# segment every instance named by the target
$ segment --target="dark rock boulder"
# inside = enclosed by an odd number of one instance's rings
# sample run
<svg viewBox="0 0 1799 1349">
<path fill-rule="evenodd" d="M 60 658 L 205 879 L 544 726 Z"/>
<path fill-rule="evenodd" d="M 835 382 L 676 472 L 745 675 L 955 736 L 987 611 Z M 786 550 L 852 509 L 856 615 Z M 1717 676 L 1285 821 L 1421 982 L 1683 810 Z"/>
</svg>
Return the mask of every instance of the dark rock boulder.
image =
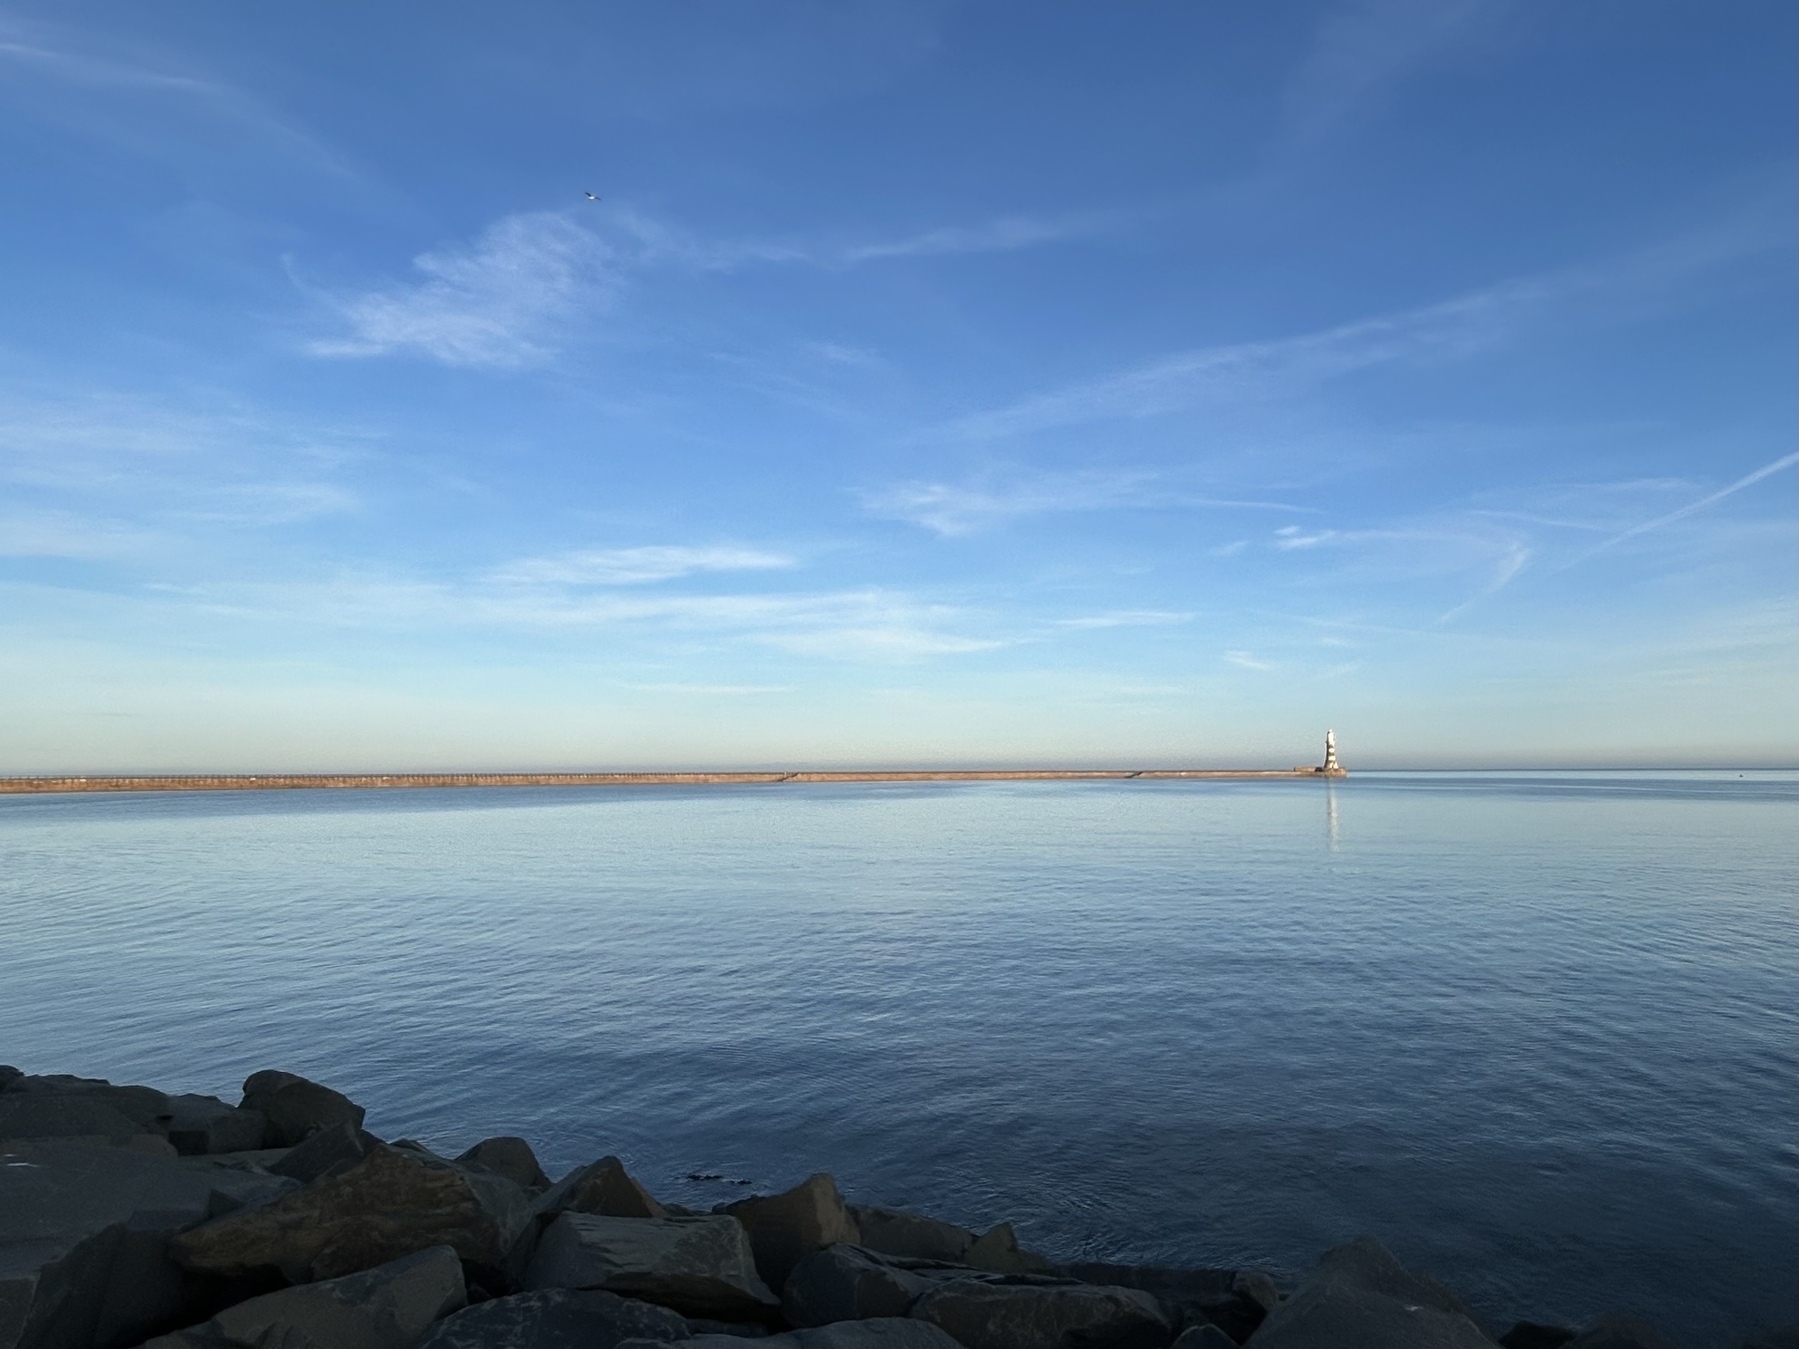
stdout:
<svg viewBox="0 0 1799 1349">
<path fill-rule="evenodd" d="M 789 1190 L 773 1196 L 755 1196 L 722 1206 L 716 1211 L 728 1214 L 740 1221 L 748 1233 L 760 1275 L 771 1288 L 780 1289 L 795 1266 L 808 1254 L 836 1243 L 859 1244 L 859 1232 L 830 1174 L 818 1173 Z"/>
<path fill-rule="evenodd" d="M 205 1318 L 233 1291 L 185 1272 L 170 1257 L 169 1242 L 182 1229 L 216 1215 L 273 1199 L 293 1187 L 293 1182 L 234 1165 L 58 1139 L 7 1144 L 0 1165 L 0 1349 L 87 1349 L 93 1345 L 134 1344 L 159 1327 Z"/>
<path fill-rule="evenodd" d="M 1181 1332 L 1172 1343 L 1171 1349 L 1237 1349 L 1239 1342 L 1215 1324 L 1190 1325 Z"/>
<path fill-rule="evenodd" d="M 1314 1271 L 1290 1298 L 1276 1306 L 1253 1336 L 1254 1349 L 1492 1349 L 1494 1343 L 1479 1328 L 1467 1306 L 1451 1292 L 1427 1278 L 1407 1271 L 1378 1241 L 1366 1236 L 1327 1252 Z"/>
<path fill-rule="evenodd" d="M 498 1268 L 529 1217 L 523 1192 L 501 1177 L 430 1163 L 381 1144 L 347 1169 L 326 1175 L 270 1204 L 222 1217 L 180 1235 L 171 1246 L 176 1259 L 187 1269 L 223 1275 L 244 1275 L 273 1270 L 292 1282 L 310 1282 L 362 1271 L 432 1246 L 450 1245 L 480 1278 Z"/>
<path fill-rule="evenodd" d="M 612 1217 L 654 1218 L 695 1215 L 677 1213 L 655 1200 L 641 1184 L 629 1176 L 619 1158 L 610 1155 L 572 1172 L 532 1199 L 529 1221 L 507 1257 L 507 1282 L 514 1287 L 522 1287 L 526 1271 L 545 1230 L 565 1211 Z"/>
<path fill-rule="evenodd" d="M 21 1070 L 11 1065 L 0 1065 L 0 1091 L 5 1091 L 14 1083 L 25 1076 Z"/>
<path fill-rule="evenodd" d="M 1575 1338 L 1567 1342 L 1568 1349 L 1674 1349 L 1674 1345 L 1643 1320 L 1623 1313 L 1611 1313 L 1601 1317 L 1581 1330 Z"/>
<path fill-rule="evenodd" d="M 142 1349 L 334 1349 L 413 1349 L 436 1320 L 465 1306 L 465 1291 L 461 1261 L 451 1248 L 439 1245 L 361 1273 L 290 1288 L 249 1299 L 223 1310 L 208 1323 L 150 1340 Z"/>
<path fill-rule="evenodd" d="M 261 1149 L 268 1124 L 260 1112 L 233 1107 L 213 1096 L 183 1093 L 169 1098 L 171 1113 L 166 1135 L 180 1155 L 206 1155 L 242 1152 Z"/>
<path fill-rule="evenodd" d="M 1013 1227 L 1010 1223 L 1000 1223 L 975 1240 L 964 1255 L 962 1262 L 973 1268 L 1006 1274 L 1050 1273 L 1053 1267 L 1047 1259 L 1019 1247 Z"/>
<path fill-rule="evenodd" d="M 553 1217 L 567 1211 L 614 1217 L 661 1218 L 669 1216 L 667 1209 L 652 1197 L 642 1185 L 629 1175 L 620 1158 L 608 1156 L 573 1172 L 546 1190 L 534 1204 L 534 1211 L 543 1216 Z"/>
<path fill-rule="evenodd" d="M 859 1232 L 859 1245 L 867 1250 L 886 1255 L 964 1264 L 969 1250 L 976 1241 L 976 1233 L 957 1225 L 895 1209 L 851 1204 L 848 1211 Z"/>
<path fill-rule="evenodd" d="M 1084 1262 L 1056 1266 L 1056 1273 L 1088 1284 L 1137 1288 L 1154 1295 L 1177 1327 L 1216 1325 L 1238 1343 L 1246 1341 L 1280 1299 L 1271 1278 L 1259 1271 L 1122 1265 L 1110 1263 Z"/>
<path fill-rule="evenodd" d="M 88 1138 L 118 1141 L 137 1136 L 167 1137 L 173 1109 L 166 1094 L 143 1086 L 116 1086 L 104 1080 L 61 1076 L 34 1076 L 19 1074 L 0 1088 L 0 1140 L 44 1138 Z"/>
<path fill-rule="evenodd" d="M 418 1349 L 613 1349 L 630 1338 L 667 1343 L 687 1342 L 690 1334 L 684 1318 L 666 1308 L 600 1291 L 551 1288 L 486 1301 L 450 1316 L 436 1325 Z"/>
<path fill-rule="evenodd" d="M 298 1144 L 314 1133 L 346 1121 L 358 1129 L 364 1123 L 365 1111 L 340 1093 L 297 1075 L 273 1070 L 265 1070 L 250 1076 L 243 1085 L 242 1109 L 261 1113 L 266 1119 L 265 1147 L 290 1147 Z"/>
<path fill-rule="evenodd" d="M 379 1139 L 346 1121 L 314 1133 L 302 1143 L 285 1151 L 265 1168 L 273 1174 L 287 1176 L 305 1184 L 348 1170 L 382 1145 Z"/>
<path fill-rule="evenodd" d="M 549 1189 L 551 1184 L 527 1140 L 514 1136 L 498 1136 L 478 1142 L 455 1159 L 457 1163 L 480 1166 L 517 1184 L 528 1192 L 536 1193 Z"/>
<path fill-rule="evenodd" d="M 1166 1349 L 1175 1329 L 1155 1298 L 1142 1290 L 1038 1281 L 992 1282 L 964 1279 L 938 1285 L 913 1305 L 910 1316 L 935 1324 L 968 1349 L 1126 1349 Z"/>
<path fill-rule="evenodd" d="M 749 1240 L 740 1223 L 728 1216 L 648 1218 L 615 1217 L 564 1212 L 545 1231 L 523 1279 L 527 1288 L 597 1289 L 656 1303 L 686 1315 L 729 1321 L 768 1321 L 778 1309 L 778 1301 L 758 1276 Z"/>
<path fill-rule="evenodd" d="M 756 1349 L 962 1349 L 956 1341 L 939 1328 L 927 1322 L 906 1318 L 878 1318 L 865 1320 L 836 1322 L 830 1325 L 770 1336 L 757 1342 Z M 720 1335 L 699 1335 L 688 1341 L 682 1349 L 745 1349 L 739 1340 Z M 655 1349 L 652 1341 L 639 1341 L 620 1345 L 616 1349 Z"/>
<path fill-rule="evenodd" d="M 1577 1337 L 1578 1332 L 1570 1328 L 1520 1321 L 1497 1340 L 1502 1349 L 1559 1349 Z"/>
<path fill-rule="evenodd" d="M 840 1321 L 904 1317 L 914 1302 L 935 1285 L 931 1279 L 889 1263 L 865 1249 L 837 1243 L 805 1257 L 793 1269 L 782 1289 L 781 1304 L 785 1319 L 795 1327 L 817 1327 Z"/>
</svg>

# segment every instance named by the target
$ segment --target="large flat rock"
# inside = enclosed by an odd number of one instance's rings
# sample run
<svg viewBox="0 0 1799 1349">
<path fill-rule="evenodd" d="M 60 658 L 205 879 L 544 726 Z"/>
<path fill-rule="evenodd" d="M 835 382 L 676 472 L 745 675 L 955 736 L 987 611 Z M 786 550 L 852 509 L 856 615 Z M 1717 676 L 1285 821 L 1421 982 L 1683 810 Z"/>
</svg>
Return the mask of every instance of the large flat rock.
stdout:
<svg viewBox="0 0 1799 1349">
<path fill-rule="evenodd" d="M 464 1307 L 465 1291 L 461 1261 L 453 1249 L 440 1245 L 362 1273 L 286 1289 L 246 1300 L 222 1311 L 209 1322 L 147 1342 L 145 1349 L 413 1349 L 437 1319 Z"/>
<path fill-rule="evenodd" d="M 1469 1308 L 1450 1291 L 1426 1277 L 1407 1271 L 1375 1238 L 1363 1237 L 1327 1252 L 1315 1270 L 1288 1299 L 1274 1308 L 1252 1338 L 1253 1349 L 1494 1349 L 1494 1344 L 1475 1322 Z"/>
<path fill-rule="evenodd" d="M 905 1211 L 877 1206 L 850 1205 L 848 1211 L 858 1230 L 860 1246 L 876 1253 L 899 1257 L 924 1259 L 963 1264 L 978 1235 L 972 1230 L 950 1223 Z"/>
<path fill-rule="evenodd" d="M 808 1254 L 836 1243 L 858 1244 L 858 1229 L 830 1174 L 818 1173 L 789 1190 L 773 1196 L 755 1196 L 723 1206 L 718 1210 L 737 1218 L 748 1232 L 761 1278 L 773 1289 L 781 1289 L 794 1267 Z"/>
<path fill-rule="evenodd" d="M 0 1349 L 82 1349 L 133 1344 L 160 1327 L 210 1314 L 217 1287 L 189 1275 L 170 1258 L 170 1243 L 177 1233 L 212 1216 L 277 1197 L 295 1184 L 233 1159 L 190 1158 L 52 1139 L 10 1143 L 0 1149 Z"/>
<path fill-rule="evenodd" d="M 780 1304 L 758 1275 L 747 1235 L 738 1220 L 726 1215 L 639 1218 L 563 1213 L 545 1231 L 523 1279 L 527 1288 L 597 1289 L 657 1303 L 688 1316 L 736 1322 L 767 1322 Z"/>
<path fill-rule="evenodd" d="M 601 1291 L 550 1288 L 494 1299 L 463 1310 L 437 1324 L 418 1349 L 612 1349 L 627 1338 L 669 1343 L 687 1341 L 690 1333 L 684 1317 L 667 1308 Z M 735 1341 L 730 1349 L 744 1349 L 743 1341 Z"/>
<path fill-rule="evenodd" d="M 932 1279 L 922 1272 L 902 1267 L 864 1248 L 837 1243 L 807 1256 L 792 1271 L 782 1289 L 782 1313 L 794 1327 L 818 1327 L 841 1321 L 905 1317 L 914 1303 L 934 1286 Z"/>
<path fill-rule="evenodd" d="M 909 1315 L 940 1327 L 968 1349 L 1165 1349 L 1175 1333 L 1169 1318 L 1152 1295 L 1137 1289 L 1045 1282 L 994 1282 L 969 1279 L 942 1283 L 919 1299 Z"/>
<path fill-rule="evenodd" d="M 290 1282 L 311 1282 L 366 1270 L 432 1246 L 447 1245 L 478 1271 L 497 1270 L 528 1219 L 529 1207 L 521 1189 L 499 1176 L 458 1167 L 378 1144 L 346 1170 L 330 1172 L 270 1204 L 221 1218 L 181 1234 L 172 1245 L 173 1256 L 187 1269 L 222 1275 L 244 1275 L 275 1271 Z"/>
</svg>

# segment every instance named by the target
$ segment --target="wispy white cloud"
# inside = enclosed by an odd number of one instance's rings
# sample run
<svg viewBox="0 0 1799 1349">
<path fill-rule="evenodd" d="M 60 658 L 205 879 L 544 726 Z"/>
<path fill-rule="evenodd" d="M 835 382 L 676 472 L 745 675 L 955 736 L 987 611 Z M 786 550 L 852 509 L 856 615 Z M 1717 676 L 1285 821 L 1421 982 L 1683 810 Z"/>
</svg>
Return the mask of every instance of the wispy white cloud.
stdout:
<svg viewBox="0 0 1799 1349">
<path fill-rule="evenodd" d="M 607 308 L 625 287 L 656 267 L 725 271 L 756 265 L 846 267 L 888 259 L 1013 250 L 1093 232 L 1102 226 L 1098 217 L 1009 217 L 979 225 L 943 227 L 893 239 L 844 244 L 804 240 L 707 238 L 626 206 L 599 213 L 547 211 L 517 213 L 497 220 L 470 244 L 436 248 L 412 260 L 418 279 L 361 290 L 324 291 L 317 296 L 345 331 L 308 342 L 305 349 L 320 357 L 367 357 L 412 353 L 464 368 L 515 369 L 544 364 L 587 328 L 587 315 Z M 821 343 L 816 354 L 839 363 L 869 364 L 867 352 Z"/>
<path fill-rule="evenodd" d="M 1229 650 L 1224 653 L 1223 659 L 1228 663 L 1239 667 L 1256 671 L 1268 671 L 1274 668 L 1273 664 L 1257 659 L 1251 652 L 1240 650 Z"/>
<path fill-rule="evenodd" d="M 61 399 L 19 396 L 0 388 L 0 484 L 9 499 L 12 547 L 37 555 L 85 558 L 147 555 L 157 544 L 215 529 L 248 530 L 294 523 L 358 509 L 360 497 L 341 477 L 345 463 L 361 451 L 352 435 L 298 431 L 237 407 L 194 410 L 146 399 L 92 394 Z"/>
<path fill-rule="evenodd" d="M 1570 567 L 1628 540 L 1659 529 L 1702 511 L 1732 495 L 1775 474 L 1799 464 L 1799 453 L 1791 453 L 1766 464 L 1722 488 L 1677 509 L 1626 529 L 1584 551 L 1569 562 Z"/>
<path fill-rule="evenodd" d="M 1193 619 L 1194 613 L 1154 610 L 1115 610 L 1107 613 L 1057 620 L 1058 626 L 1080 629 L 1100 629 L 1141 626 L 1163 626 L 1187 623 Z"/>
<path fill-rule="evenodd" d="M 0 14 L 0 61 L 16 72 L 13 78 L 0 79 L 0 94 L 65 127 L 158 159 L 180 161 L 190 169 L 221 153 L 240 166 L 247 151 L 275 160 L 290 174 L 296 167 L 348 180 L 361 177 L 349 160 L 298 122 L 246 90 L 230 82 L 172 68 L 155 54 L 97 54 L 77 35 L 53 25 L 31 24 Z"/>
<path fill-rule="evenodd" d="M 349 330 L 346 336 L 312 341 L 308 350 L 320 356 L 355 357 L 407 352 L 422 354 L 452 366 L 510 369 L 541 363 L 563 345 L 579 313 L 608 301 L 611 279 L 605 267 L 612 252 L 597 236 L 561 212 L 539 212 L 509 216 L 495 223 L 469 247 L 444 249 L 420 255 L 413 263 L 423 280 L 362 294 L 333 296 L 329 300 Z"/>
<path fill-rule="evenodd" d="M 1491 6 L 1478 0 L 1350 0 L 1331 10 L 1315 30 L 1310 48 L 1288 78 L 1282 93 L 1288 123 L 1302 136 L 1313 135 L 1342 120 L 1351 110 L 1426 62 L 1430 57 L 1465 39 Z"/>
<path fill-rule="evenodd" d="M 915 524 L 944 536 L 969 535 L 1021 517 L 1051 513 L 1124 509 L 1211 508 L 1307 513 L 1309 508 L 1276 501 L 1208 496 L 1185 487 L 1176 475 L 1160 471 L 1120 469 L 1037 473 L 995 473 L 965 482 L 914 481 L 891 484 L 862 494 L 864 507 L 872 514 Z"/>
<path fill-rule="evenodd" d="M 122 522 L 58 510 L 10 511 L 0 514 L 0 556 L 50 558 L 90 561 L 127 559 L 146 555 L 157 545 L 156 535 Z"/>
<path fill-rule="evenodd" d="M 619 549 L 578 550 L 545 557 L 524 558 L 505 564 L 491 573 L 491 579 L 502 585 L 622 586 L 656 582 L 702 573 L 781 569 L 796 566 L 794 557 L 764 550 L 711 546 L 645 546 Z"/>
<path fill-rule="evenodd" d="M 1424 365 L 1465 359 L 1511 344 L 1553 317 L 1565 324 L 1576 311 L 1583 323 L 1640 315 L 1646 306 L 1660 305 L 1693 277 L 1784 244 L 1784 217 L 1758 198 L 1709 226 L 1598 262 L 1500 281 L 1437 302 L 1285 337 L 1216 344 L 1166 355 L 1109 375 L 1088 379 L 955 419 L 937 430 L 940 439 L 988 441 L 1095 422 L 1142 419 L 1197 407 L 1288 398 L 1342 376 L 1388 365 Z"/>
</svg>

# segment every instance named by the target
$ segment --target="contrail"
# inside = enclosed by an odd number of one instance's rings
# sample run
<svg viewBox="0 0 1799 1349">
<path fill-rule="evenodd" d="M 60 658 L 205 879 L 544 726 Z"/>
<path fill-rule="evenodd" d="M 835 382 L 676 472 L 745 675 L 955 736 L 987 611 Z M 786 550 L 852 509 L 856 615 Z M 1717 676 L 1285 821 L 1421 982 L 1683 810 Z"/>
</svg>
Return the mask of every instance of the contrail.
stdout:
<svg viewBox="0 0 1799 1349">
<path fill-rule="evenodd" d="M 1596 545 L 1575 557 L 1566 566 L 1572 566 L 1631 538 L 1661 527 L 1705 508 L 1734 493 L 1784 469 L 1799 464 L 1799 453 L 1791 453 L 1763 466 L 1725 487 L 1701 499 L 1662 516 L 1632 527 Z"/>
</svg>

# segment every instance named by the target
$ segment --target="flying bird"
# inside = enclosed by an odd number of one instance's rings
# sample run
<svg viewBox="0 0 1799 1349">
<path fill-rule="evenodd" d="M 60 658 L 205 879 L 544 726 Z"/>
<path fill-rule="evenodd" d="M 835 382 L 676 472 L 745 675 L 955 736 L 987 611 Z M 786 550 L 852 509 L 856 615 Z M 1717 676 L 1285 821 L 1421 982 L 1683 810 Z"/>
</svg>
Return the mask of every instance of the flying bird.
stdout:
<svg viewBox="0 0 1799 1349">
<path fill-rule="evenodd" d="M 599 201 L 602 199 L 590 191 L 583 193 L 588 201 Z"/>
</svg>

